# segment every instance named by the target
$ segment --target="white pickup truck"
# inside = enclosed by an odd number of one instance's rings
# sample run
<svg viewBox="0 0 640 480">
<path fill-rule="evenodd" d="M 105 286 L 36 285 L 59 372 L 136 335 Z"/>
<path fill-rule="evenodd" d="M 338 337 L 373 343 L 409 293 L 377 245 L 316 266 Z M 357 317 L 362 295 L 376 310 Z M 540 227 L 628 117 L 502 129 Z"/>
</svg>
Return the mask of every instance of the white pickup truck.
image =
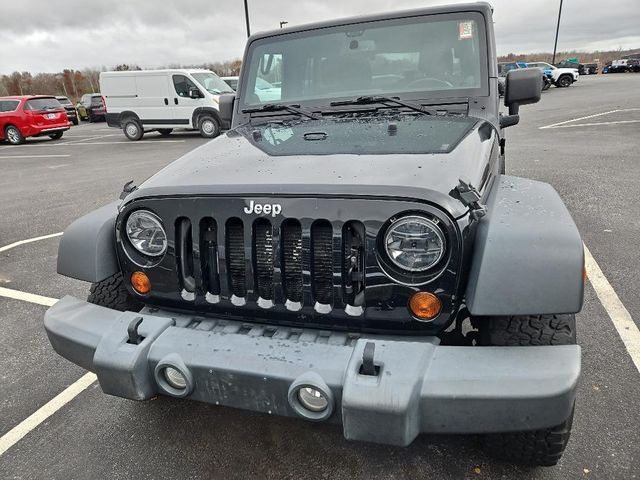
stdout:
<svg viewBox="0 0 640 480">
<path fill-rule="evenodd" d="M 558 87 L 568 87 L 578 80 L 579 76 L 578 69 L 570 68 L 560 68 L 545 62 L 527 62 L 529 67 L 536 67 L 541 68 L 544 70 L 551 70 L 552 75 L 551 80 L 554 85 Z"/>
</svg>

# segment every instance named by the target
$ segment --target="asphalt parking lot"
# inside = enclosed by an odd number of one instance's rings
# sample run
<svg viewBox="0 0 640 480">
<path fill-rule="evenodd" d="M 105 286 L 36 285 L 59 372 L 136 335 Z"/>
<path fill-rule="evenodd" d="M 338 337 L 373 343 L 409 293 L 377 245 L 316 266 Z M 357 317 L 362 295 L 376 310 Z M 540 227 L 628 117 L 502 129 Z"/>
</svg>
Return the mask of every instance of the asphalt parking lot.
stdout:
<svg viewBox="0 0 640 480">
<path fill-rule="evenodd" d="M 521 124 L 507 131 L 507 173 L 550 182 L 565 200 L 590 252 L 585 303 L 578 320 L 578 339 L 583 349 L 583 374 L 579 390 L 572 438 L 560 464 L 554 468 L 526 469 L 498 462 L 485 456 L 475 436 L 420 436 L 408 449 L 345 441 L 340 428 L 167 398 L 138 403 L 103 395 L 98 385 L 80 369 L 53 353 L 41 324 L 47 305 L 66 294 L 86 297 L 89 285 L 56 275 L 57 236 L 75 218 L 117 198 L 125 181 L 139 182 L 184 153 L 207 142 L 195 133 L 180 133 L 166 138 L 150 132 L 141 142 L 131 142 L 103 123 L 74 126 L 61 140 L 31 139 L 23 146 L 0 145 L 0 410 L 0 478 L 30 479 L 35 478 L 319 478 L 342 479 L 367 478 L 453 479 L 470 478 L 503 479 L 633 479 L 640 476 L 640 344 L 634 344 L 640 319 L 639 274 L 640 204 L 637 199 L 640 180 L 640 74 L 586 76 L 569 89 L 550 88 L 539 104 L 521 108 Z M 72 384 L 77 389 L 65 398 L 48 403 Z M 30 417 L 44 405 L 49 409 Z"/>
</svg>

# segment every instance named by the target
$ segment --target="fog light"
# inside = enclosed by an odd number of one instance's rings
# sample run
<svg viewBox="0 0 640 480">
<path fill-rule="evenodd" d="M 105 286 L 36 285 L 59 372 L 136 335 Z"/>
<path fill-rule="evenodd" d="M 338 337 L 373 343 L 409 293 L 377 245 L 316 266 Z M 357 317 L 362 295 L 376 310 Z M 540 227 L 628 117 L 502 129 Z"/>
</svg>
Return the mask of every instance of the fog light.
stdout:
<svg viewBox="0 0 640 480">
<path fill-rule="evenodd" d="M 168 384 L 174 388 L 181 390 L 185 389 L 187 386 L 187 381 L 184 375 L 177 369 L 169 366 L 164 369 L 164 376 Z"/>
<path fill-rule="evenodd" d="M 313 388 L 309 387 L 300 388 L 297 395 L 301 405 L 309 410 L 313 412 L 321 412 L 327 409 L 329 403 L 323 393 Z"/>
<path fill-rule="evenodd" d="M 150 280 L 145 273 L 140 271 L 135 271 L 137 272 L 132 273 L 130 280 L 133 288 L 137 293 L 144 295 L 149 293 L 151 289 L 151 285 Z"/>
<path fill-rule="evenodd" d="M 437 296 L 432 293 L 426 292 L 417 292 L 409 299 L 409 308 L 414 316 L 418 319 L 427 321 L 433 319 L 438 316 L 442 308 L 442 302 Z"/>
</svg>

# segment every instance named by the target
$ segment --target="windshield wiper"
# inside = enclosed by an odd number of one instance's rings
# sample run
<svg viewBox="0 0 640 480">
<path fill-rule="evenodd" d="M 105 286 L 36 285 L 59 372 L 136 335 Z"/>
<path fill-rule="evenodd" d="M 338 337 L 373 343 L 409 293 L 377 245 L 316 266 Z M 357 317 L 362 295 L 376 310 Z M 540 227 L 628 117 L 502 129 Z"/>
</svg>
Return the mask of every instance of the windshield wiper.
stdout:
<svg viewBox="0 0 640 480">
<path fill-rule="evenodd" d="M 341 101 L 335 101 L 330 103 L 330 106 L 357 105 L 366 105 L 379 103 L 380 104 L 393 104 L 405 107 L 418 112 L 428 115 L 437 115 L 436 110 L 411 102 L 403 101 L 396 97 L 374 96 L 361 96 L 351 100 Z"/>
<path fill-rule="evenodd" d="M 290 105 L 284 104 L 265 104 L 259 107 L 243 109 L 241 113 L 258 113 L 269 112 L 286 111 L 300 115 L 302 115 L 315 120 L 319 118 L 316 115 L 301 108 L 300 109 L 300 105 L 294 104 Z"/>
</svg>

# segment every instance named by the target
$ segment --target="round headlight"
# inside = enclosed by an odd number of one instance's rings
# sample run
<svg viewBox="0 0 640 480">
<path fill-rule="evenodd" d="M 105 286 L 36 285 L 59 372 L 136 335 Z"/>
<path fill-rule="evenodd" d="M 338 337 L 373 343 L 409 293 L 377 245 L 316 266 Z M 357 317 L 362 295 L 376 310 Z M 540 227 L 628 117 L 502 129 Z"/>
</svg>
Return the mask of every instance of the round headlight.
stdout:
<svg viewBox="0 0 640 480">
<path fill-rule="evenodd" d="M 157 216 L 150 212 L 140 210 L 132 213 L 129 217 L 126 223 L 126 233 L 129 240 L 133 247 L 141 253 L 150 256 L 156 257 L 164 254 L 167 247 L 167 238 L 166 233 L 160 221 Z"/>
<path fill-rule="evenodd" d="M 413 272 L 420 272 L 425 271 L 437 264 L 443 257 L 445 250 L 445 238 L 441 229 L 432 221 L 426 218 L 418 216 L 409 216 L 400 219 L 391 225 L 385 234 L 384 245 L 388 256 L 395 265 L 405 270 Z"/>
</svg>

